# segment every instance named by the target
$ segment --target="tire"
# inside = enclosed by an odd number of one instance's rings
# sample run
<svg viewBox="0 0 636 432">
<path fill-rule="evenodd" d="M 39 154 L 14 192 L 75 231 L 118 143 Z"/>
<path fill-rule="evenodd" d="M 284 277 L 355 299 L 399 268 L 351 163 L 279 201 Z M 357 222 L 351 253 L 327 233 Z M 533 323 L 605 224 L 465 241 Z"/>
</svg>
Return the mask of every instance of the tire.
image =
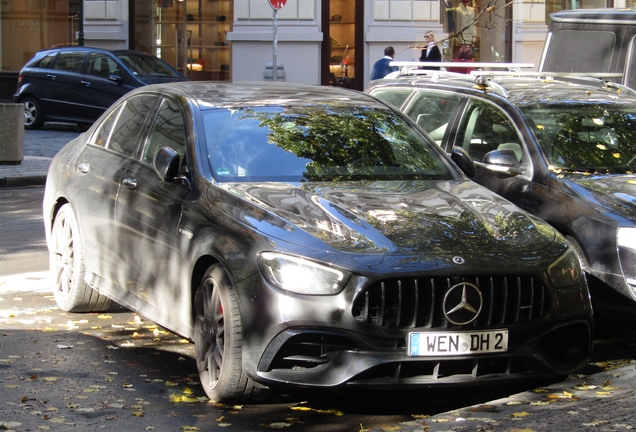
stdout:
<svg viewBox="0 0 636 432">
<path fill-rule="evenodd" d="M 22 100 L 25 106 L 24 122 L 24 126 L 26 130 L 35 130 L 41 128 L 44 122 L 44 118 L 42 109 L 38 100 L 32 97 L 27 97 Z"/>
<path fill-rule="evenodd" d="M 207 270 L 195 297 L 194 340 L 197 366 L 202 387 L 209 398 L 216 402 L 240 402 L 260 400 L 266 396 L 266 389 L 255 385 L 253 381 L 244 374 L 242 363 L 242 329 L 236 293 L 231 289 L 228 277 L 220 265 L 214 265 Z"/>
<path fill-rule="evenodd" d="M 85 280 L 85 268 L 82 245 L 77 220 L 70 204 L 66 204 L 61 207 L 56 216 L 52 227 L 51 238 L 49 249 L 50 253 L 50 269 L 53 279 L 53 292 L 58 308 L 68 312 L 98 312 L 107 310 L 111 306 L 112 301 L 91 288 Z"/>
</svg>

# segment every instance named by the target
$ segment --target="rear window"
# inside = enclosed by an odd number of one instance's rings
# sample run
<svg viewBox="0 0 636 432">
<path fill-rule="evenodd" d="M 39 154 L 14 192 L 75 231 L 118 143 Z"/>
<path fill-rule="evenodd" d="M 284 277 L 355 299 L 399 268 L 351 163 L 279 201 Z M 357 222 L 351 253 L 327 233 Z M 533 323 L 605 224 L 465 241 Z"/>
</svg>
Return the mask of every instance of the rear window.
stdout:
<svg viewBox="0 0 636 432">
<path fill-rule="evenodd" d="M 606 31 L 587 30 L 560 30 L 553 35 L 548 54 L 543 70 L 550 72 L 589 72 L 593 73 L 608 72 L 613 57 L 616 44 L 614 33 Z"/>
</svg>

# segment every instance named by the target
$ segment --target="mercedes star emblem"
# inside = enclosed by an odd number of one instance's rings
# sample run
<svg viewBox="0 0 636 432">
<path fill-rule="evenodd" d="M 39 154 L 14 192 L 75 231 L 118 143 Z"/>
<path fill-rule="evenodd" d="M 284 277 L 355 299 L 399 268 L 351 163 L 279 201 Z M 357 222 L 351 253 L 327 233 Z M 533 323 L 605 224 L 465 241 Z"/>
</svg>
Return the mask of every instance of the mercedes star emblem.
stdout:
<svg viewBox="0 0 636 432">
<path fill-rule="evenodd" d="M 445 295 L 443 303 L 443 312 L 446 319 L 451 323 L 455 325 L 465 325 L 474 321 L 482 310 L 483 300 L 482 294 L 476 285 L 466 282 L 462 282 L 451 287 Z"/>
</svg>

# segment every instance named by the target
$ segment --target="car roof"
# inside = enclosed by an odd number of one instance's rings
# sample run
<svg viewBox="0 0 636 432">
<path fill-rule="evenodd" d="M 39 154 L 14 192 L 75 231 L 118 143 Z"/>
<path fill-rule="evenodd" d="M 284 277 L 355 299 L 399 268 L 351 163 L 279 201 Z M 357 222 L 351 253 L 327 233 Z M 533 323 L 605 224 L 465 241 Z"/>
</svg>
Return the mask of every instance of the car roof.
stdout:
<svg viewBox="0 0 636 432">
<path fill-rule="evenodd" d="M 57 52 L 62 51 L 85 51 L 97 52 L 110 53 L 115 55 L 122 54 L 133 54 L 147 56 L 151 56 L 151 54 L 146 53 L 138 51 L 130 50 L 110 50 L 102 48 L 97 47 L 77 46 L 66 46 L 62 47 L 59 47 L 42 50 L 38 52 L 38 54 L 45 53 Z"/>
<path fill-rule="evenodd" d="M 284 82 L 200 82 L 184 82 L 150 85 L 133 90 L 130 94 L 134 94 L 142 92 L 157 92 L 178 97 L 182 96 L 197 102 L 201 109 L 207 109 L 243 106 L 290 106 L 323 104 L 336 102 L 356 106 L 362 106 L 388 109 L 386 104 L 374 98 L 359 91 L 336 87 Z"/>
<path fill-rule="evenodd" d="M 614 102 L 623 101 L 636 104 L 636 91 L 615 83 L 595 78 L 588 78 L 575 74 L 563 74 L 561 78 L 549 72 L 527 74 L 523 73 L 488 71 L 475 71 L 470 74 L 463 74 L 441 71 L 427 71 L 422 75 L 405 75 L 395 78 L 389 78 L 373 81 L 368 90 L 372 90 L 381 87 L 412 87 L 446 89 L 452 92 L 479 95 L 508 100 L 511 104 L 556 103 L 563 103 L 564 101 L 597 102 L 610 99 Z"/>
<path fill-rule="evenodd" d="M 631 24 L 636 23 L 636 8 L 620 9 L 599 9 L 574 9 L 561 11 L 550 14 L 550 20 L 557 22 L 592 22 L 612 24 Z"/>
</svg>

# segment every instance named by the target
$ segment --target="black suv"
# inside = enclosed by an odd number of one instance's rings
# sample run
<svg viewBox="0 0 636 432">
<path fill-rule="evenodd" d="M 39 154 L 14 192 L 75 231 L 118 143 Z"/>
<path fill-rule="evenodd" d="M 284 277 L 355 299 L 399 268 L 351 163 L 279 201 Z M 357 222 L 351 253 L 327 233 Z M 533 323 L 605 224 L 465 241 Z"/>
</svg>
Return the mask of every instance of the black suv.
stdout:
<svg viewBox="0 0 636 432">
<path fill-rule="evenodd" d="M 408 71 L 408 67 L 400 77 L 373 81 L 367 92 L 398 107 L 416 122 L 448 153 L 459 147 L 471 156 L 477 167 L 474 180 L 548 222 L 564 234 L 578 251 L 588 279 L 594 305 L 598 312 L 624 313 L 624 317 L 635 317 L 636 304 L 636 94 L 625 86 L 595 79 L 530 73 L 475 71 L 468 75 L 445 72 Z"/>
<path fill-rule="evenodd" d="M 97 48 L 81 47 L 69 47 L 46 50 L 39 52 L 24 66 L 19 75 L 17 91 L 14 96 L 14 103 L 25 103 L 25 120 L 24 124 L 26 129 L 39 129 L 45 121 L 59 121 L 77 123 L 82 126 L 89 125 L 120 97 L 134 88 L 150 84 L 188 80 L 181 73 L 157 57 L 147 54 L 129 50 L 109 51 Z"/>
</svg>

